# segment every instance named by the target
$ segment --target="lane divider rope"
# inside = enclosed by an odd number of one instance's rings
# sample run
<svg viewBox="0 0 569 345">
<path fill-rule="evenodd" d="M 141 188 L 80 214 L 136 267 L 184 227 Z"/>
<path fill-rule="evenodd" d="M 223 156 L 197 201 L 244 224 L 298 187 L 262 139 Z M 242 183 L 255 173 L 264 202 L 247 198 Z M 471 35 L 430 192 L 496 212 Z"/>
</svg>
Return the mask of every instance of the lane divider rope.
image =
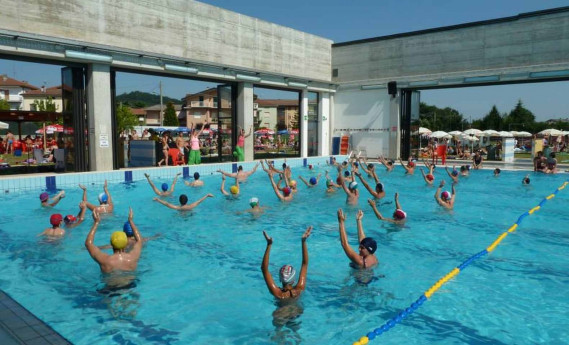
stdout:
<svg viewBox="0 0 569 345">
<path fill-rule="evenodd" d="M 521 223 L 524 218 L 540 210 L 543 205 L 549 200 L 553 199 L 559 191 L 563 190 L 569 183 L 567 180 L 551 194 L 543 199 L 539 204 L 528 211 L 519 216 L 516 222 L 506 231 L 501 234 L 490 246 L 469 258 L 456 267 L 430 287 L 427 291 L 408 307 L 403 310 L 397 315 L 379 327 L 368 333 L 351 345 L 363 345 L 367 344 L 378 336 L 386 332 L 414 312 L 443 285 L 454 277 L 476 260 L 484 256 L 493 251 L 508 234 L 514 232 Z"/>
</svg>

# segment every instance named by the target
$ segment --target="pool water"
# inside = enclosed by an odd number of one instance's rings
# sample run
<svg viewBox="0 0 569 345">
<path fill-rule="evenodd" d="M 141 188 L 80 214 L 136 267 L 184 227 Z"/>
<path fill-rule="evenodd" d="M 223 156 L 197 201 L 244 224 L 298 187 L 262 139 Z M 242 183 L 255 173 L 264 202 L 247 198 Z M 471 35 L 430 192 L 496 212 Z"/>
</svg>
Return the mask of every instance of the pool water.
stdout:
<svg viewBox="0 0 569 345">
<path fill-rule="evenodd" d="M 241 188 L 241 197 L 231 201 L 219 193 L 220 175 L 203 176 L 206 187 L 191 189 L 179 181 L 173 197 L 165 198 L 175 204 L 181 192 L 187 194 L 191 202 L 210 192 L 214 194 L 192 212 L 180 213 L 152 201 L 154 194 L 145 179 L 128 184 L 108 185 L 115 204 L 114 214 L 103 219 L 95 238 L 96 245 L 108 244 L 111 232 L 121 229 L 127 218 L 129 205 L 134 209 L 134 220 L 144 237 L 162 234 L 144 246 L 133 286 L 117 291 L 106 291 L 104 278 L 83 245 L 92 223 L 91 217 L 60 241 L 49 242 L 35 236 L 49 226 L 50 210 L 39 207 L 38 192 L 4 194 L 0 200 L 0 262 L 2 269 L 0 288 L 75 344 L 350 344 L 387 321 L 422 295 L 431 285 L 471 255 L 483 250 L 514 223 L 519 215 L 534 207 L 568 178 L 566 174 L 551 175 L 531 174 L 531 186 L 522 186 L 521 181 L 526 172 L 503 171 L 499 178 L 493 177 L 491 170 L 475 171 L 458 183 L 455 209 L 448 212 L 436 204 L 433 195 L 436 187 L 427 187 L 419 173 L 407 177 L 400 166 L 390 173 L 377 166 L 388 195 L 379 207 L 389 217 L 394 210 L 393 193 L 399 191 L 402 206 L 409 216 L 404 227 L 378 221 L 367 203 L 369 195 L 361 183 L 359 207 L 347 207 L 343 190 L 326 196 L 324 178 L 316 188 L 308 188 L 299 181 L 299 192 L 292 203 L 282 203 L 275 197 L 266 174 L 259 169 Z M 443 287 L 425 304 L 400 324 L 371 342 L 379 344 L 461 344 L 566 343 L 569 336 L 569 263 L 567 252 L 569 245 L 569 190 L 563 190 L 534 215 L 527 217 L 515 233 L 509 235 L 494 252 L 471 265 Z M 315 227 L 308 241 L 309 263 L 306 290 L 298 303 L 278 306 L 266 288 L 260 268 L 266 245 L 263 229 L 274 239 L 269 270 L 277 282 L 279 266 L 287 263 L 301 269 L 301 236 L 309 224 Z M 350 243 L 357 251 L 356 211 L 362 208 L 365 234 L 377 240 L 379 265 L 372 271 L 353 270 L 340 245 L 336 209 L 343 208 L 347 216 L 346 227 Z M 63 214 L 76 214 L 82 191 L 78 188 L 66 188 L 67 197 L 54 209 Z M 246 213 L 249 197 L 259 197 L 262 206 L 269 207 L 258 219 Z M 326 168 L 320 165 L 313 170 L 294 168 L 293 175 L 308 177 Z M 88 186 L 88 199 L 93 203 L 102 189 L 102 183 Z M 450 181 L 444 170 L 437 168 L 435 185 L 443 177 L 450 191 Z M 157 186 L 172 180 L 151 176 Z"/>
</svg>

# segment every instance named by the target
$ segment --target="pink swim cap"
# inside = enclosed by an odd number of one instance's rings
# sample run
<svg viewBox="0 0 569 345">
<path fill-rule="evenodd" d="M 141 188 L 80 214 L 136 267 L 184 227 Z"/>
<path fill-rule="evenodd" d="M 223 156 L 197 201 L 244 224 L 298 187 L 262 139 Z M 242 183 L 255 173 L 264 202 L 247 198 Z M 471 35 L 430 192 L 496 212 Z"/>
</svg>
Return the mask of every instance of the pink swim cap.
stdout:
<svg viewBox="0 0 569 345">
<path fill-rule="evenodd" d="M 406 218 L 406 214 L 403 210 L 399 209 L 397 209 L 394 213 L 393 215 L 395 219 L 400 220 L 401 220 Z"/>
<path fill-rule="evenodd" d="M 451 195 L 448 191 L 443 191 L 441 194 L 441 199 L 446 200 L 450 199 Z"/>
</svg>

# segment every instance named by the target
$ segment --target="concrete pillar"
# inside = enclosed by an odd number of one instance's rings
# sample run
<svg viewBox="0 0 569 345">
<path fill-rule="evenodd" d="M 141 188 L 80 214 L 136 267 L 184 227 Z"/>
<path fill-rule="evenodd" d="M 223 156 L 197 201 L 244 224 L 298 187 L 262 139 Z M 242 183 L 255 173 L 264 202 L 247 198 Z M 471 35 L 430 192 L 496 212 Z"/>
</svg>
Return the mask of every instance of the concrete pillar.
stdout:
<svg viewBox="0 0 569 345">
<path fill-rule="evenodd" d="M 300 135 L 301 139 L 300 146 L 300 153 L 301 157 L 308 157 L 308 140 L 307 136 L 308 112 L 308 91 L 304 89 L 301 93 L 301 112 L 299 115 Z"/>
<path fill-rule="evenodd" d="M 400 131 L 400 96 L 399 94 L 395 97 L 390 96 L 389 109 L 390 122 L 389 143 L 389 157 L 395 159 L 400 156 L 400 140 L 401 136 Z"/>
<path fill-rule="evenodd" d="M 249 130 L 253 125 L 254 113 L 253 104 L 253 84 L 240 82 L 237 88 L 237 116 L 236 125 L 244 129 L 246 134 L 250 133 Z M 245 150 L 244 148 L 245 161 L 252 161 L 254 158 L 254 134 L 253 134 L 245 139 Z"/>
<path fill-rule="evenodd" d="M 332 155 L 332 139 L 335 133 L 334 122 L 335 111 L 335 107 L 334 102 L 335 94 L 331 93 L 329 97 L 330 109 L 330 111 L 328 121 L 328 125 L 329 135 L 327 144 L 328 150 L 328 155 Z"/>
<path fill-rule="evenodd" d="M 89 64 L 87 70 L 88 121 L 89 127 L 89 131 L 88 135 L 89 141 L 89 165 L 91 171 L 100 171 L 113 170 L 113 169 L 112 114 L 110 72 L 110 65 L 100 64 Z"/>
<path fill-rule="evenodd" d="M 319 118 L 320 126 L 318 136 L 319 147 L 318 156 L 325 156 L 329 155 L 330 151 L 330 93 L 323 92 L 320 93 L 318 110 L 319 108 Z"/>
</svg>

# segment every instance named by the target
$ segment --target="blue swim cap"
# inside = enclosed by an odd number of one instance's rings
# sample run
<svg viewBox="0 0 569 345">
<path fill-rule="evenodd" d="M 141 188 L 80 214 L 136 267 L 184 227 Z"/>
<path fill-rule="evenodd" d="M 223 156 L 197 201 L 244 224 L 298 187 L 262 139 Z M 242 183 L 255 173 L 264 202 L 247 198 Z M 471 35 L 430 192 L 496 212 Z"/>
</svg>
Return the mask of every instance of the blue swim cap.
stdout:
<svg viewBox="0 0 569 345">
<path fill-rule="evenodd" d="M 123 226 L 123 230 L 127 236 L 128 237 L 133 237 L 134 235 L 134 233 L 129 221 L 126 221 Z"/>
<path fill-rule="evenodd" d="M 311 185 L 316 185 L 317 181 L 318 180 L 314 177 L 311 177 L 309 181 Z"/>
<path fill-rule="evenodd" d="M 345 170 L 347 171 L 344 172 L 344 176 L 347 177 L 351 176 L 350 175 L 350 171 Z"/>
<path fill-rule="evenodd" d="M 100 193 L 98 197 L 99 202 L 102 203 L 107 203 L 108 199 L 108 196 L 104 193 Z"/>
<path fill-rule="evenodd" d="M 168 186 L 169 187 L 167 183 L 163 183 L 161 186 L 161 187 L 164 192 L 168 190 Z"/>
</svg>

